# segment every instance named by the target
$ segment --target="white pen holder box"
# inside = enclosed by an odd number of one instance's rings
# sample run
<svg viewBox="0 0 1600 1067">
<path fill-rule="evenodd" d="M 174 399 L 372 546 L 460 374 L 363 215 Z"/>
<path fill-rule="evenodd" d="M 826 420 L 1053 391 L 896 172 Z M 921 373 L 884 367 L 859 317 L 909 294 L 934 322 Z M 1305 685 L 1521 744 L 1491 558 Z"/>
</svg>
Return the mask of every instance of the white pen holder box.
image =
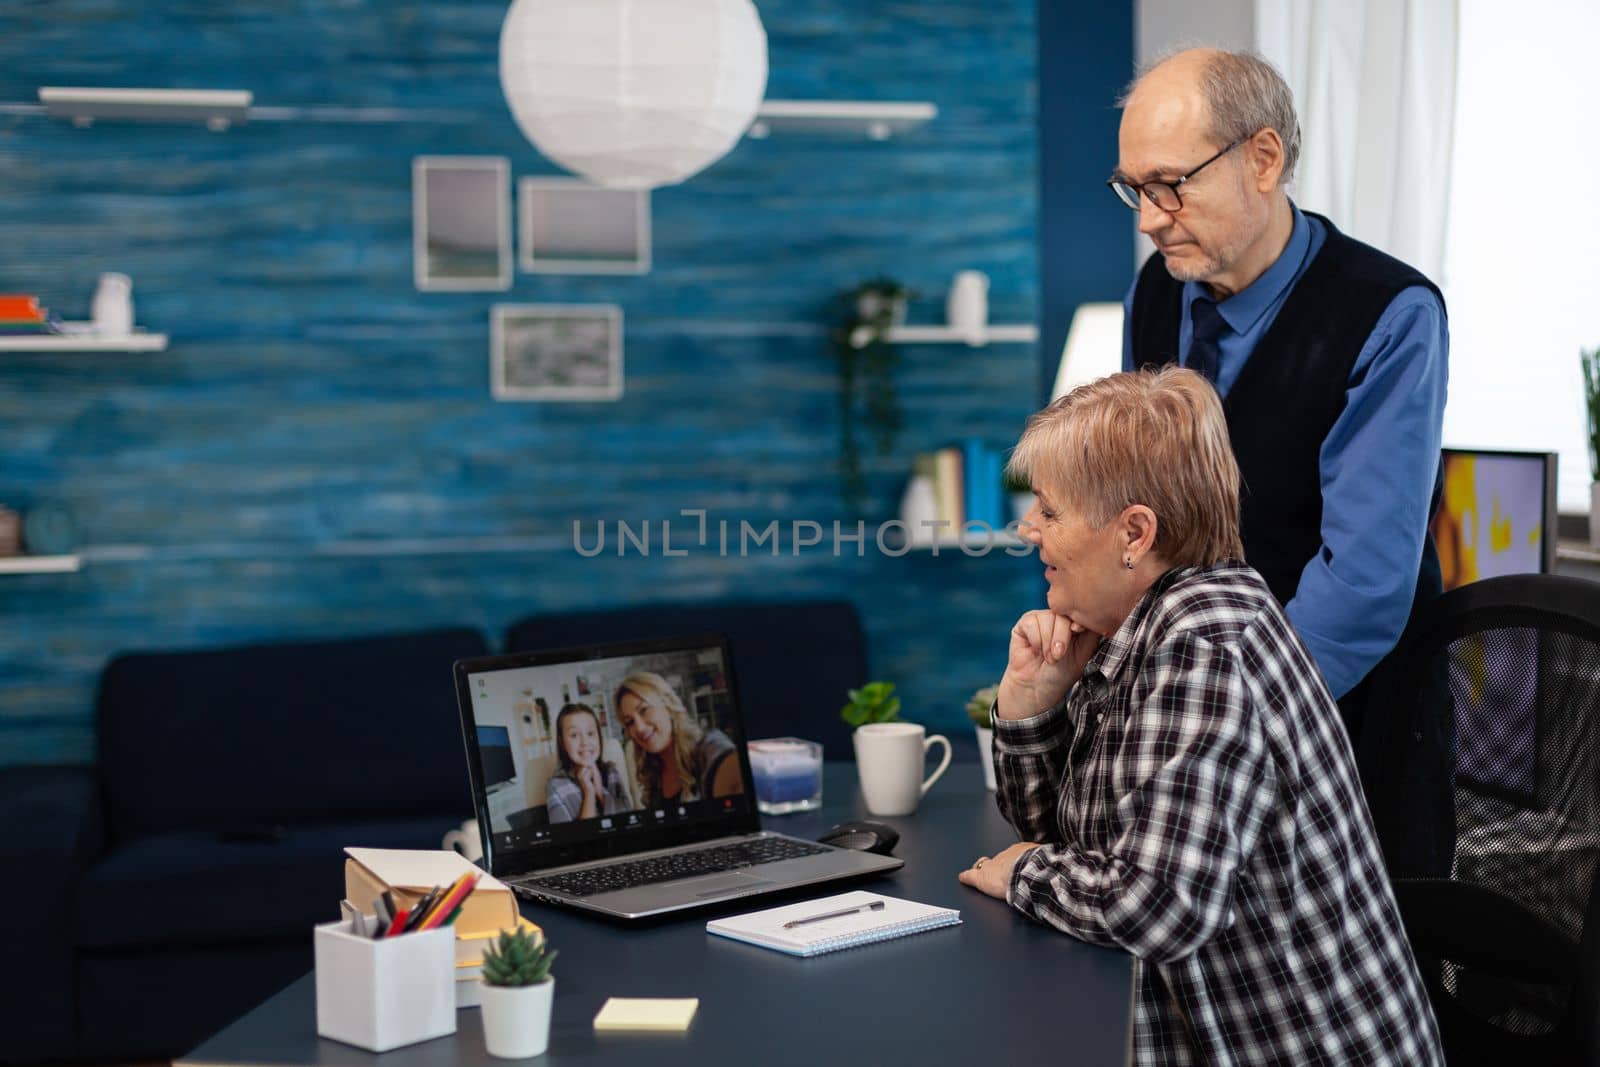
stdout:
<svg viewBox="0 0 1600 1067">
<path fill-rule="evenodd" d="M 317 1034 L 378 1053 L 456 1032 L 455 933 L 451 926 L 375 940 L 352 934 L 349 921 L 316 926 L 314 933 Z"/>
</svg>

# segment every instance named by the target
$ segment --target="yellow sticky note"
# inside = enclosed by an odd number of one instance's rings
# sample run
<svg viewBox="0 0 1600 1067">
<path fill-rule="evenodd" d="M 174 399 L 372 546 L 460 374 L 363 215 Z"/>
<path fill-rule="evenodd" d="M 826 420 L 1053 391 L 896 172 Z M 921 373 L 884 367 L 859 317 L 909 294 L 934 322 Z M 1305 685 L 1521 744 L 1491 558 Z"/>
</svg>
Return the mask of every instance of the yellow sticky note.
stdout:
<svg viewBox="0 0 1600 1067">
<path fill-rule="evenodd" d="M 594 1030 L 599 1031 L 686 1031 L 698 1008 L 698 998 L 628 998 L 610 997 L 594 1019 Z"/>
</svg>

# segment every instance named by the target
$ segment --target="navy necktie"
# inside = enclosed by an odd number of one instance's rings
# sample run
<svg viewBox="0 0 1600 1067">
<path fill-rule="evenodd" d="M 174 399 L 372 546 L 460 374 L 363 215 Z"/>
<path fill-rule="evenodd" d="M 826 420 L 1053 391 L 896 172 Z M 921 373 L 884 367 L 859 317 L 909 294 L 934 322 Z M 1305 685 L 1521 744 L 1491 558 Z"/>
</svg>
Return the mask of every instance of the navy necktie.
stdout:
<svg viewBox="0 0 1600 1067">
<path fill-rule="evenodd" d="M 1215 385 L 1219 371 L 1221 354 L 1218 342 L 1227 324 L 1220 314 L 1214 301 L 1201 296 L 1192 303 L 1192 333 L 1187 366 Z"/>
</svg>

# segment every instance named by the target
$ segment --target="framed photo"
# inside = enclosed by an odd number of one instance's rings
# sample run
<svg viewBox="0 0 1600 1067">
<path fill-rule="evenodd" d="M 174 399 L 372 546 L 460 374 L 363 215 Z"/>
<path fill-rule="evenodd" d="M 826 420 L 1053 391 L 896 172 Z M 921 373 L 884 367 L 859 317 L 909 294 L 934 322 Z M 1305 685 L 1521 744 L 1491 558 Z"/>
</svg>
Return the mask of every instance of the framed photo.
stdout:
<svg viewBox="0 0 1600 1067">
<path fill-rule="evenodd" d="M 648 190 L 609 189 L 571 178 L 524 177 L 518 181 L 519 228 L 519 267 L 523 272 L 554 273 L 640 274 L 649 272 L 651 260 L 650 198 Z"/>
<path fill-rule="evenodd" d="M 509 163 L 504 157 L 424 156 L 413 159 L 414 281 L 418 290 L 433 291 L 506 290 L 512 282 L 509 211 Z"/>
<path fill-rule="evenodd" d="M 622 312 L 616 305 L 528 305 L 498 304 L 491 310 L 491 391 L 498 400 L 606 401 L 619 399 L 623 393 Z"/>
</svg>

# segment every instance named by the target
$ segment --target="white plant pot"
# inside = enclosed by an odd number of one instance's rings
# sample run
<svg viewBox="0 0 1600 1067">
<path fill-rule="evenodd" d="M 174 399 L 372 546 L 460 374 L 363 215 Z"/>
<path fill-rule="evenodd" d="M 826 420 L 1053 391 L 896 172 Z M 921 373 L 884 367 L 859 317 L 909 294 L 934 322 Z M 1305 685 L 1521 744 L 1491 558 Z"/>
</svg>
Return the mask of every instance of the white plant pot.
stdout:
<svg viewBox="0 0 1600 1067">
<path fill-rule="evenodd" d="M 519 1059 L 542 1055 L 548 1048 L 555 980 L 551 978 L 530 986 L 511 987 L 483 984 L 481 1006 L 486 1051 L 493 1056 L 510 1059 Z"/>
<path fill-rule="evenodd" d="M 1600 548 L 1600 482 L 1591 482 L 1591 507 L 1589 515 L 1589 540 L 1591 547 Z"/>
<path fill-rule="evenodd" d="M 991 791 L 995 791 L 997 787 L 993 756 L 993 732 L 991 728 L 975 726 L 979 756 L 986 788 Z"/>
</svg>

